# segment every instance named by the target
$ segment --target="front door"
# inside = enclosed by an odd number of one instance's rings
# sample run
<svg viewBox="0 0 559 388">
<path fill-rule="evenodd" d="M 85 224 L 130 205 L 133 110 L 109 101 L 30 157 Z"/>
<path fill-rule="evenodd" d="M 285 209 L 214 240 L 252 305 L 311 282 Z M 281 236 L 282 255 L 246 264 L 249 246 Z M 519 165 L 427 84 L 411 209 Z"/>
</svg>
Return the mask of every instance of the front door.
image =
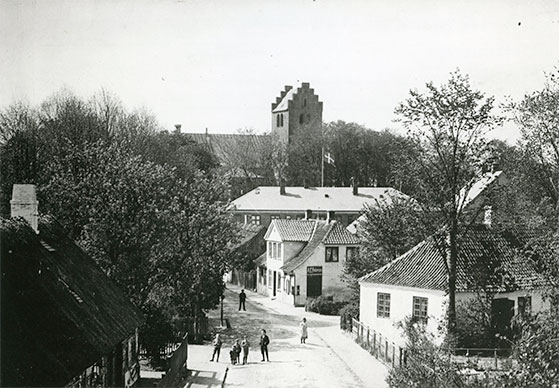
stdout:
<svg viewBox="0 0 559 388">
<path fill-rule="evenodd" d="M 505 337 L 509 339 L 512 339 L 511 321 L 514 315 L 514 301 L 509 299 L 503 298 L 498 299 L 493 299 L 491 304 L 492 316 L 492 328 L 495 333 Z"/>
<path fill-rule="evenodd" d="M 322 293 L 322 266 L 308 266 L 307 269 L 307 297 L 319 297 Z"/>
</svg>

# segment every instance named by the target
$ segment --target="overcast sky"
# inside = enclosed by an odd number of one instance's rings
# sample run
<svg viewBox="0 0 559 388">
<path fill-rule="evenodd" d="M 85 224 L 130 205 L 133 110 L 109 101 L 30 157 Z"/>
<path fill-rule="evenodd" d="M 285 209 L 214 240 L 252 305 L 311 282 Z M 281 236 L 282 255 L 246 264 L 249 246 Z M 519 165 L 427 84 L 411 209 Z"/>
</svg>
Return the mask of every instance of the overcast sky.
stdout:
<svg viewBox="0 0 559 388">
<path fill-rule="evenodd" d="M 263 133 L 271 128 L 270 106 L 284 86 L 310 82 L 324 104 L 323 121 L 341 120 L 357 122 L 373 129 L 398 128 L 399 124 L 392 122 L 394 106 L 405 98 L 411 88 L 422 88 L 426 81 L 443 82 L 456 67 L 470 75 L 473 86 L 503 101 L 506 94 L 519 99 L 524 93 L 541 88 L 544 82 L 544 72 L 551 72 L 559 62 L 559 1 L 511 0 L 494 1 L 412 0 L 360 1 L 285 1 L 81 1 L 4 1 L 0 2 L 0 108 L 20 99 L 36 104 L 65 86 L 80 96 L 87 97 L 103 88 L 116 94 L 128 108 L 144 106 L 153 112 L 164 127 L 171 129 L 175 123 L 181 123 L 183 131 L 225 133 L 250 126 Z M 514 140 L 518 135 L 511 125 L 494 134 L 498 138 Z"/>
</svg>

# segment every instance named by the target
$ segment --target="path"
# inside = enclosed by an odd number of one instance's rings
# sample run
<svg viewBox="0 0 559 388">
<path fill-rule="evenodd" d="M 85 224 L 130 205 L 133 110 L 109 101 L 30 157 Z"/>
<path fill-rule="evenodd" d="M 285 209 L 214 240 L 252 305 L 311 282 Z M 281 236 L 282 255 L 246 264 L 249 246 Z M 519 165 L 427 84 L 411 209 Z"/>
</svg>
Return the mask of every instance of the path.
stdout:
<svg viewBox="0 0 559 388">
<path fill-rule="evenodd" d="M 339 317 L 331 317 L 305 312 L 303 308 L 296 308 L 251 292 L 247 292 L 247 311 L 237 312 L 239 287 L 229 285 L 225 294 L 224 315 L 230 321 L 232 328 L 223 332 L 223 337 L 225 341 L 220 362 L 228 361 L 229 356 L 228 352 L 234 339 L 247 335 L 251 348 L 248 365 L 229 366 L 225 386 L 230 387 L 374 387 L 385 388 L 386 367 L 363 350 L 339 329 Z M 270 363 L 262 362 L 258 344 L 261 327 L 265 328 L 270 336 Z M 304 315 L 309 322 L 309 338 L 306 344 L 299 344 L 299 322 Z M 219 322 L 219 309 L 209 313 L 214 322 Z M 208 354 L 212 353 L 208 346 Z"/>
</svg>

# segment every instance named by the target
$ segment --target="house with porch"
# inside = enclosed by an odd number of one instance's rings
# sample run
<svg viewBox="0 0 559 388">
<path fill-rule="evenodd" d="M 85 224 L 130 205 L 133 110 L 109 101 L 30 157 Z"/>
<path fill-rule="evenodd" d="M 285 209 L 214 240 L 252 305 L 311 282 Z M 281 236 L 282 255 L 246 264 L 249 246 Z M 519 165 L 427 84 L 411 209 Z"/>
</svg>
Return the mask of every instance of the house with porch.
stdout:
<svg viewBox="0 0 559 388">
<path fill-rule="evenodd" d="M 522 248 L 527 246 L 533 236 L 522 230 L 509 230 L 501 231 L 493 230 L 490 225 L 481 224 L 471 227 L 461 239 L 457 267 L 456 298 L 457 305 L 473 299 L 481 293 L 491 296 L 491 326 L 499 333 L 506 336 L 510 333 L 512 316 L 541 311 L 549 307 L 549 303 L 544 298 L 544 293 L 549 284 L 547 280 L 537 269 L 531 258 L 522 253 Z M 403 331 L 396 325 L 407 317 L 411 317 L 425 325 L 428 332 L 437 336 L 439 323 L 444 320 L 446 312 L 448 283 L 445 236 L 437 233 L 423 241 L 395 260 L 360 279 L 360 321 L 400 346 L 404 346 Z"/>
<path fill-rule="evenodd" d="M 345 261 L 351 256 L 355 254 L 360 242 L 356 236 L 348 232 L 342 224 L 331 219 L 323 220 L 312 219 L 308 218 L 300 220 L 290 219 L 273 219 L 265 235 L 267 250 L 257 261 L 258 268 L 257 275 L 258 291 L 268 296 L 296 306 L 304 305 L 308 298 L 322 296 L 332 296 L 336 299 L 343 299 L 349 292 L 347 285 L 341 278 Z"/>
<path fill-rule="evenodd" d="M 144 322 L 143 315 L 117 286 L 85 252 L 65 235 L 61 225 L 51 217 L 39 217 L 35 185 L 14 185 L 11 206 L 13 219 L 0 219 L 1 297 L 1 340 L 2 348 L 0 385 L 17 387 L 50 386 L 63 387 L 132 387 L 139 381 L 138 340 L 138 329 Z"/>
</svg>

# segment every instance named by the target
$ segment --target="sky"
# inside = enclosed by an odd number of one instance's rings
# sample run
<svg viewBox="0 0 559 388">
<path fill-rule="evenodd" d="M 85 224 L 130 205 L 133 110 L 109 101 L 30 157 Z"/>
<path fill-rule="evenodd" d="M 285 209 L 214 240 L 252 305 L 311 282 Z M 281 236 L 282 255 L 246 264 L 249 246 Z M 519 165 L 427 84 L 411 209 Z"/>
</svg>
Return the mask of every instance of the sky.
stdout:
<svg viewBox="0 0 559 388">
<path fill-rule="evenodd" d="M 559 62 L 559 2 L 539 0 L 392 0 L 346 1 L 312 0 L 253 1 L 249 0 L 207 1 L 101 1 L 1 0 L 0 5 L 0 109 L 20 99 L 35 105 L 65 87 L 84 99 L 104 89 L 118 96 L 128 109 L 145 107 L 155 115 L 163 127 L 169 129 L 180 123 L 184 132 L 232 133 L 241 128 L 252 128 L 259 132 L 269 131 L 271 126 L 271 104 L 285 86 L 309 82 L 324 103 L 323 120 L 355 122 L 376 130 L 391 128 L 399 132 L 400 124 L 394 122 L 394 107 L 408 96 L 410 88 L 422 90 L 426 82 L 443 83 L 456 68 L 469 75 L 473 86 L 504 103 L 506 96 L 519 100 L 524 94 L 543 88 L 546 72 L 552 72 Z M 507 124 L 490 136 L 513 142 L 520 136 L 513 124 Z"/>
</svg>

